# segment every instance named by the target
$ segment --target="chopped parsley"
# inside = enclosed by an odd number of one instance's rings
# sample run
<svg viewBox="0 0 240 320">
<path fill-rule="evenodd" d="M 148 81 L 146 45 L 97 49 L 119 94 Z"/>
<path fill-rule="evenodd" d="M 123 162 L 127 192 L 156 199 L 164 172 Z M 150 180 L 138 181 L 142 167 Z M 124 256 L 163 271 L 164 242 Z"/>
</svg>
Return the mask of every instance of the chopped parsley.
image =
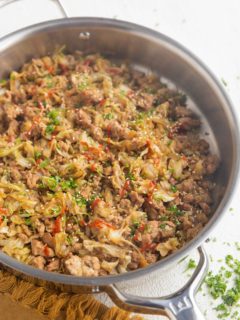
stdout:
<svg viewBox="0 0 240 320">
<path fill-rule="evenodd" d="M 76 202 L 78 206 L 83 207 L 85 207 L 86 206 L 88 202 L 86 198 L 84 197 L 79 193 L 75 193 L 74 197 L 75 201 Z"/>
<path fill-rule="evenodd" d="M 31 217 L 27 217 L 26 219 L 25 217 L 25 223 L 27 226 L 31 226 L 32 224 Z"/>
<path fill-rule="evenodd" d="M 133 237 L 134 236 L 136 231 L 139 227 L 140 226 L 140 222 L 138 221 L 134 221 L 132 225 L 130 227 L 130 237 Z"/>
<path fill-rule="evenodd" d="M 103 117 L 105 119 L 110 120 L 114 118 L 114 114 L 112 113 L 106 113 L 108 114 L 104 114 Z"/>
<path fill-rule="evenodd" d="M 89 84 L 87 77 L 83 77 L 85 78 L 81 79 L 80 83 L 78 85 L 78 90 L 81 91 L 85 90 L 88 86 Z"/>
<path fill-rule="evenodd" d="M 36 151 L 34 154 L 36 160 L 40 158 L 42 155 L 43 154 L 39 151 Z"/>
<path fill-rule="evenodd" d="M 176 193 L 178 189 L 177 188 L 175 185 L 171 185 L 171 188 L 170 188 L 172 192 Z"/>
<path fill-rule="evenodd" d="M 45 168 L 49 165 L 50 161 L 49 159 L 46 159 L 42 161 L 39 165 L 40 168 Z"/>
<path fill-rule="evenodd" d="M 183 216 L 184 215 L 184 211 L 182 211 L 175 205 L 174 205 L 170 207 L 169 210 L 169 211 L 173 213 L 177 216 Z"/>
<path fill-rule="evenodd" d="M 164 215 L 160 217 L 160 221 L 167 221 L 169 218 L 166 216 Z"/>
<path fill-rule="evenodd" d="M 59 114 L 58 110 L 54 109 L 52 109 L 47 115 L 50 120 L 51 120 L 51 124 L 54 125 L 59 125 L 60 123 Z"/>
<path fill-rule="evenodd" d="M 62 182 L 61 181 L 61 186 L 64 191 L 68 190 L 69 189 L 75 189 L 77 186 L 76 181 L 72 178 L 68 179 L 70 180 L 66 180 Z"/>
<path fill-rule="evenodd" d="M 210 293 L 214 299 L 216 299 L 223 295 L 225 292 L 227 287 L 226 283 L 222 274 L 213 275 L 212 272 L 209 272 L 205 280 L 205 284 L 206 283 Z"/>
<path fill-rule="evenodd" d="M 160 226 L 160 229 L 165 230 L 167 225 L 166 223 L 161 223 L 163 224 L 160 224 L 159 228 Z"/>
<path fill-rule="evenodd" d="M 135 181 L 136 179 L 134 175 L 133 176 L 133 172 L 132 174 L 129 170 L 125 175 L 126 179 L 131 181 Z"/>
<path fill-rule="evenodd" d="M 51 135 L 54 131 L 55 130 L 55 126 L 53 124 L 49 124 L 48 126 L 47 124 L 45 131 L 47 135 Z"/>
<path fill-rule="evenodd" d="M 55 217 L 59 215 L 61 211 L 60 207 L 52 207 L 51 210 L 54 217 Z"/>
<path fill-rule="evenodd" d="M 220 303 L 214 308 L 217 312 L 217 317 L 220 319 L 233 319 L 238 320 L 240 319 L 238 311 L 234 310 L 233 307 L 238 307 L 240 299 L 240 261 L 229 254 L 225 257 L 224 262 L 225 263 L 219 270 L 217 274 L 213 274 L 212 272 L 209 272 L 205 280 L 205 283 L 211 296 L 215 299 L 220 299 Z"/>
<path fill-rule="evenodd" d="M 58 176 L 53 176 L 51 177 L 43 177 L 42 179 L 42 183 L 40 184 L 39 185 L 40 188 L 45 189 L 47 188 L 52 191 L 56 191 L 57 188 L 60 180 L 60 177 Z"/>
</svg>

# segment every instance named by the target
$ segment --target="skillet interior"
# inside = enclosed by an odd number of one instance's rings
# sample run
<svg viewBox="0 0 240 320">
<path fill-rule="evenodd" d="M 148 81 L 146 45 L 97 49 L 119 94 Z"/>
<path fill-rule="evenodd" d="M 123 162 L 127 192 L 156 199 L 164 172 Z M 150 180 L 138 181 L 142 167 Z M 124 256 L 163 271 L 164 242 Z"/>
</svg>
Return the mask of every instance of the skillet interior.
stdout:
<svg viewBox="0 0 240 320">
<path fill-rule="evenodd" d="M 93 18 L 73 18 L 47 22 L 33 26 L 7 36 L 0 41 L 0 77 L 7 76 L 9 72 L 20 67 L 27 61 L 34 57 L 38 57 L 53 52 L 57 46 L 65 45 L 69 52 L 80 50 L 85 52 L 99 52 L 115 59 L 128 60 L 131 64 L 140 66 L 152 70 L 173 83 L 187 94 L 197 106 L 199 113 L 205 118 L 206 130 L 213 133 L 212 145 L 218 150 L 221 160 L 221 167 L 216 178 L 219 187 L 215 201 L 215 213 L 204 229 L 196 238 L 174 254 L 146 268 L 120 275 L 95 278 L 84 278 L 51 273 L 38 270 L 23 264 L 0 252 L 0 261 L 12 268 L 31 276 L 60 283 L 82 285 L 101 285 L 129 279 L 145 273 L 157 268 L 163 268 L 180 258 L 191 248 L 195 247 L 205 240 L 208 233 L 220 218 L 229 199 L 237 176 L 238 158 L 238 135 L 236 122 L 232 112 L 231 105 L 218 82 L 201 62 L 177 43 L 158 33 L 148 29 L 128 23 L 105 19 Z"/>
</svg>

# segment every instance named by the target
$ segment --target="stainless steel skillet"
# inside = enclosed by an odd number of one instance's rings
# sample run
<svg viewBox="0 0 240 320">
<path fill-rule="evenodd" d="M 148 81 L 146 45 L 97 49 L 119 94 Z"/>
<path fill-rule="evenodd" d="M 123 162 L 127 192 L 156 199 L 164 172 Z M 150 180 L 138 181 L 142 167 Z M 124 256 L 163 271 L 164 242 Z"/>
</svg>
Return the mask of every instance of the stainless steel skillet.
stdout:
<svg viewBox="0 0 240 320">
<path fill-rule="evenodd" d="M 0 77 L 6 76 L 11 70 L 16 69 L 33 57 L 38 57 L 52 52 L 58 45 L 65 45 L 69 51 L 81 50 L 85 52 L 98 52 L 116 59 L 128 60 L 131 64 L 155 71 L 186 92 L 189 97 L 194 101 L 207 129 L 211 133 L 212 145 L 219 152 L 221 160 L 221 167 L 216 177 L 218 188 L 215 198 L 214 214 L 209 222 L 198 236 L 177 252 L 162 260 L 145 268 L 119 275 L 89 278 L 83 277 L 77 277 L 42 271 L 21 263 L 0 252 L 0 262 L 4 265 L 22 276 L 28 276 L 35 282 L 45 286 L 57 285 L 63 290 L 77 292 L 89 292 L 96 293 L 106 291 L 114 302 L 121 307 L 133 311 L 166 315 L 171 319 L 178 319 L 191 320 L 203 318 L 194 301 L 194 293 L 202 279 L 207 267 L 207 258 L 202 248 L 198 248 L 200 256 L 199 264 L 192 278 L 184 288 L 171 296 L 159 298 L 145 298 L 124 294 L 117 289 L 116 283 L 143 276 L 155 270 L 166 272 L 169 267 L 194 248 L 199 247 L 206 239 L 223 215 L 237 182 L 239 166 L 239 134 L 235 116 L 231 104 L 222 87 L 205 65 L 197 58 L 178 43 L 159 33 L 141 26 L 122 21 L 97 18 L 65 18 L 59 20 L 49 21 L 28 27 L 8 35 L 0 40 Z"/>
</svg>

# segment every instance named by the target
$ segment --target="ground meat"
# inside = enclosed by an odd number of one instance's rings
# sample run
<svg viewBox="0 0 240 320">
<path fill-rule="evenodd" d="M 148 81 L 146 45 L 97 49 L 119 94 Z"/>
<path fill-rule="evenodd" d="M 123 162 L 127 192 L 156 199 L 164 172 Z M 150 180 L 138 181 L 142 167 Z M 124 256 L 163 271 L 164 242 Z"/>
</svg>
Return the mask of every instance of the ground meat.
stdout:
<svg viewBox="0 0 240 320">
<path fill-rule="evenodd" d="M 16 136 L 18 132 L 19 122 L 15 120 L 11 120 L 9 123 L 8 129 L 7 131 L 8 135 L 14 137 Z"/>
<path fill-rule="evenodd" d="M 103 100 L 103 95 L 102 91 L 96 88 L 94 89 L 84 90 L 84 92 L 82 92 L 81 99 L 82 104 L 89 105 L 94 105 L 98 103 L 102 100 Z"/>
<path fill-rule="evenodd" d="M 82 267 L 83 275 L 86 276 L 97 276 L 99 272 L 100 268 L 100 266 L 99 259 L 97 257 L 85 256 L 82 259 L 83 266 Z"/>
<path fill-rule="evenodd" d="M 140 208 L 144 202 L 144 198 L 137 193 L 138 192 L 133 191 L 130 193 L 130 197 L 132 204 L 138 208 Z"/>
<path fill-rule="evenodd" d="M 145 256 L 146 260 L 149 264 L 155 263 L 157 261 L 158 257 L 158 255 L 156 254 L 154 254 L 150 252 L 146 252 Z"/>
<path fill-rule="evenodd" d="M 133 251 L 131 255 L 131 261 L 128 265 L 128 269 L 130 270 L 134 270 L 138 268 L 140 263 L 141 258 L 140 257 L 138 252 L 134 251 Z"/>
<path fill-rule="evenodd" d="M 182 191 L 188 192 L 192 192 L 195 186 L 195 183 L 193 179 L 190 178 L 185 180 L 180 184 L 178 185 L 178 189 Z"/>
<path fill-rule="evenodd" d="M 123 139 L 128 138 L 128 129 L 121 126 L 117 121 L 113 120 L 107 124 L 107 125 L 106 129 L 108 133 L 112 138 L 117 139 Z"/>
<path fill-rule="evenodd" d="M 194 119 L 190 117 L 182 117 L 184 118 L 180 118 L 177 123 L 178 128 L 182 129 L 180 130 L 184 130 L 188 131 L 194 128 L 198 128 L 199 127 L 201 123 L 199 119 Z"/>
<path fill-rule="evenodd" d="M 173 222 L 169 221 L 164 222 L 160 224 L 161 236 L 164 238 L 173 237 L 175 234 L 176 226 Z"/>
<path fill-rule="evenodd" d="M 199 233 L 202 228 L 202 224 L 200 223 L 195 226 L 191 228 L 187 229 L 186 236 L 188 240 L 190 240 L 194 238 Z"/>
<path fill-rule="evenodd" d="M 35 223 L 35 228 L 36 228 L 38 232 L 40 237 L 41 237 L 43 236 L 45 231 L 45 227 L 44 223 L 43 223 L 38 220 L 36 220 Z"/>
<path fill-rule="evenodd" d="M 97 257 L 86 256 L 82 258 L 79 257 L 75 255 L 74 255 L 69 258 L 65 260 L 65 265 L 67 272 L 71 274 L 71 275 L 84 276 L 97 276 L 100 269 L 100 265 L 99 260 Z"/>
<path fill-rule="evenodd" d="M 45 257 L 53 257 L 54 255 L 54 251 L 50 248 L 45 245 L 40 241 L 32 238 L 31 243 L 32 254 L 35 256 L 39 255 Z"/>
<path fill-rule="evenodd" d="M 34 239 L 31 242 L 31 246 L 32 252 L 34 256 L 43 255 L 44 244 L 41 241 Z"/>
<path fill-rule="evenodd" d="M 39 269 L 43 270 L 45 266 L 46 262 L 46 260 L 41 256 L 36 256 L 38 257 L 34 257 L 31 261 L 31 265 Z"/>
<path fill-rule="evenodd" d="M 143 205 L 143 207 L 147 214 L 150 221 L 153 220 L 159 220 L 160 216 L 165 214 L 166 210 L 165 206 L 164 206 L 162 201 L 157 201 L 159 202 L 154 201 L 150 201 L 146 200 Z"/>
<path fill-rule="evenodd" d="M 119 204 L 119 208 L 123 210 L 124 211 L 128 212 L 131 208 L 132 207 L 131 204 L 130 200 L 126 199 L 121 199 L 120 203 Z"/>
<path fill-rule="evenodd" d="M 46 268 L 47 271 L 56 271 L 58 270 L 60 266 L 59 259 L 55 259 L 53 260 L 49 263 L 48 264 Z"/>
<path fill-rule="evenodd" d="M 54 248 L 54 239 L 50 233 L 44 233 L 42 237 L 43 242 L 49 246 L 50 248 Z"/>
<path fill-rule="evenodd" d="M 94 125 L 92 125 L 89 127 L 89 131 L 96 141 L 97 140 L 99 142 L 101 142 L 103 138 L 103 133 L 102 129 Z"/>
<path fill-rule="evenodd" d="M 155 96 L 142 92 L 140 92 L 136 97 L 136 102 L 135 102 L 138 108 L 145 110 L 150 110 L 148 109 L 152 108 L 154 97 Z"/>
<path fill-rule="evenodd" d="M 19 233 L 18 236 L 19 239 L 25 244 L 30 242 L 30 241 L 29 237 L 25 234 L 23 233 Z"/>
<path fill-rule="evenodd" d="M 12 167 L 11 170 L 10 174 L 12 179 L 17 182 L 18 181 L 19 181 L 21 177 L 21 173 L 20 172 L 16 167 Z"/>
<path fill-rule="evenodd" d="M 131 139 L 133 140 L 126 140 L 124 146 L 124 147 L 126 150 L 127 151 L 134 151 L 138 150 L 137 151 L 141 150 L 145 145 L 146 147 L 147 141 L 141 139 L 135 138 Z"/>
<path fill-rule="evenodd" d="M 184 106 L 177 106 L 175 109 L 175 117 L 178 118 L 191 117 L 193 114 L 193 112 L 189 109 Z"/>
<path fill-rule="evenodd" d="M 81 109 L 77 112 L 76 117 L 76 123 L 80 125 L 81 127 L 85 128 L 89 128 L 91 126 L 92 120 L 91 122 L 91 117 L 85 112 Z"/>
<path fill-rule="evenodd" d="M 4 106 L 4 110 L 7 116 L 7 119 L 11 121 L 12 120 L 18 118 L 16 117 L 20 115 L 24 112 L 23 111 L 19 106 L 12 104 L 8 104 Z"/>
<path fill-rule="evenodd" d="M 196 146 L 198 151 L 202 154 L 208 154 L 209 150 L 209 144 L 206 140 L 202 139 L 200 139 L 197 144 Z"/>
<path fill-rule="evenodd" d="M 72 255 L 70 258 L 66 259 L 64 263 L 65 265 L 66 270 L 69 274 L 77 276 L 81 276 L 83 275 L 82 268 L 82 261 L 80 257 L 75 255 Z"/>
<path fill-rule="evenodd" d="M 37 184 L 40 178 L 40 175 L 36 174 L 31 174 L 33 173 L 29 172 L 26 175 L 26 177 L 27 181 L 26 179 L 27 186 L 31 189 L 35 189 L 37 186 Z"/>
<path fill-rule="evenodd" d="M 208 155 L 204 163 L 205 170 L 205 174 L 209 175 L 214 173 L 216 170 L 219 164 L 219 160 L 217 156 L 215 155 Z"/>
</svg>

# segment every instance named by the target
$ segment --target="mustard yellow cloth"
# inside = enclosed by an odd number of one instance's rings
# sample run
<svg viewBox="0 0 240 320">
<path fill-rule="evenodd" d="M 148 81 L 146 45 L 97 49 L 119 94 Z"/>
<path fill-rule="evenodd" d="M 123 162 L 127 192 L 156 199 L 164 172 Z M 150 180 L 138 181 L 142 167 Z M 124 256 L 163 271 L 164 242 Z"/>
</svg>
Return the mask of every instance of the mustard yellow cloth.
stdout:
<svg viewBox="0 0 240 320">
<path fill-rule="evenodd" d="M 47 288 L 39 287 L 25 280 L 20 279 L 6 270 L 0 270 L 0 320 L 36 320 L 42 320 L 46 319 L 57 320 L 139 320 L 143 317 L 133 315 L 116 307 L 109 308 L 95 299 L 92 295 L 86 294 L 81 294 L 58 292 Z"/>
</svg>

